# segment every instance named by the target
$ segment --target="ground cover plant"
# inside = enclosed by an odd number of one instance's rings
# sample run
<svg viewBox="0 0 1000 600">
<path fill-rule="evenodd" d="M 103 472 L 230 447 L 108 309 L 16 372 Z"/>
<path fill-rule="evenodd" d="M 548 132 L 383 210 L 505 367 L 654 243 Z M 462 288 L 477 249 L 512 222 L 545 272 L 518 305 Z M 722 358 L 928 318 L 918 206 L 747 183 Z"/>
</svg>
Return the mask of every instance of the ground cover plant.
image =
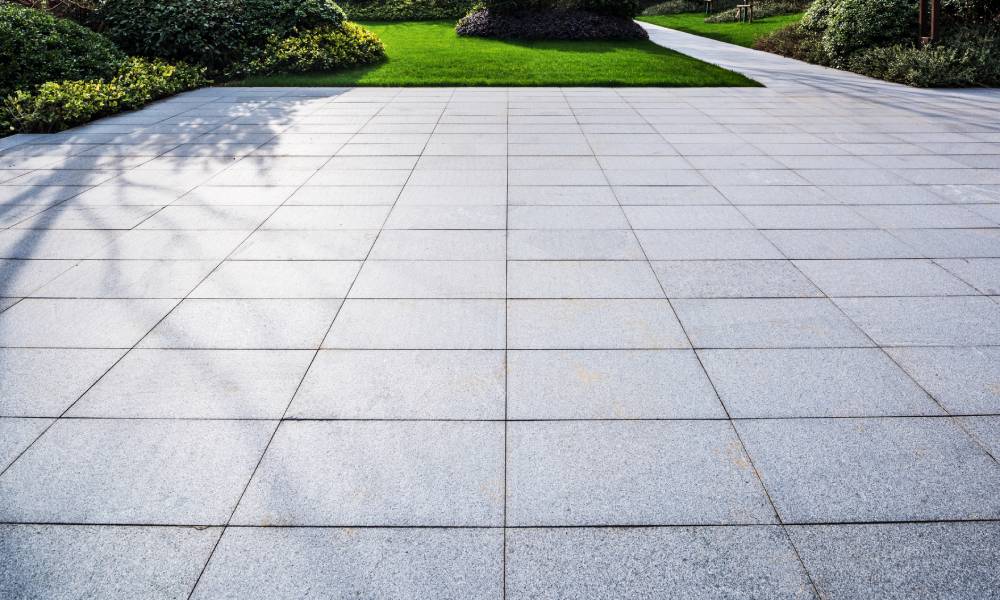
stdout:
<svg viewBox="0 0 1000 600">
<path fill-rule="evenodd" d="M 639 20 L 688 33 L 746 47 L 752 47 L 755 41 L 777 30 L 798 22 L 802 17 L 802 13 L 773 16 L 756 19 L 751 23 L 729 22 L 713 22 L 707 21 L 704 13 L 682 13 L 652 16 L 639 16 Z"/>
<path fill-rule="evenodd" d="M 247 78 L 238 83 L 249 85 L 316 86 L 370 85 L 393 86 L 443 85 L 452 86 L 499 85 L 519 86 L 563 85 L 570 86 L 613 85 L 646 86 L 748 86 L 757 84 L 743 76 L 644 41 L 508 41 L 458 36 L 451 21 L 434 22 L 378 23 L 361 23 L 364 27 L 374 32 L 385 44 L 388 60 L 379 64 L 331 73 L 314 73 Z"/>
<path fill-rule="evenodd" d="M 562 40 L 610 39 L 619 40 L 648 38 L 646 32 L 631 19 L 639 12 L 639 4 L 634 0 L 483 0 L 474 10 L 460 20 L 456 26 L 458 35 L 505 39 Z"/>
<path fill-rule="evenodd" d="M 816 0 L 799 23 L 787 26 L 757 40 L 754 47 L 794 58 L 910 85 L 922 87 L 1000 85 L 1000 0 L 945 0 L 942 4 L 941 38 L 927 45 L 918 42 L 916 2 L 911 0 Z"/>
<path fill-rule="evenodd" d="M 468 13 L 475 4 L 474 0 L 349 0 L 340 3 L 349 19 L 360 21 L 415 21 L 453 19 L 457 19 Z"/>
</svg>

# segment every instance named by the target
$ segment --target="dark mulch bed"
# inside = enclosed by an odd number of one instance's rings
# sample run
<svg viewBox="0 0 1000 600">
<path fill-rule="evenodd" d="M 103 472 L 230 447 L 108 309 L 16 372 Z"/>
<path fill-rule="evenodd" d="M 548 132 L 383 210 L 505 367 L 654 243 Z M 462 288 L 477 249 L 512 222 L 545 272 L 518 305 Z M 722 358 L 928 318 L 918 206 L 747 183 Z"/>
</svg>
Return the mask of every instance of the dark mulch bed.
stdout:
<svg viewBox="0 0 1000 600">
<path fill-rule="evenodd" d="M 583 11 L 572 10 L 539 12 L 512 14 L 502 14 L 484 9 L 469 14 L 461 19 L 456 26 L 456 31 L 459 35 L 506 39 L 543 40 L 641 40 L 648 39 L 648 33 L 631 19 L 624 17 L 605 16 Z"/>
</svg>

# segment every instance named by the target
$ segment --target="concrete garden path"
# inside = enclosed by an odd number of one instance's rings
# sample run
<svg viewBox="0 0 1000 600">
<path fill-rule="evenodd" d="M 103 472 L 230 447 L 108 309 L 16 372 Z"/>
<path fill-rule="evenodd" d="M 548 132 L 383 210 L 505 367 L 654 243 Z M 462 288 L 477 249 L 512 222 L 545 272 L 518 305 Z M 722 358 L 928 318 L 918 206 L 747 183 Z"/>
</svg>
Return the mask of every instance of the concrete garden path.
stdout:
<svg viewBox="0 0 1000 600">
<path fill-rule="evenodd" d="M 824 71 L 822 86 L 811 68 L 779 76 L 762 66 L 753 75 L 774 87 L 755 89 L 204 89 L 59 135 L 30 139 L 0 152 L 0 598 L 816 598 L 996 598 L 1000 587 L 1000 102 L 997 93 L 923 93 Z M 751 55 L 697 39 L 683 51 L 716 53 L 720 63 Z"/>
</svg>

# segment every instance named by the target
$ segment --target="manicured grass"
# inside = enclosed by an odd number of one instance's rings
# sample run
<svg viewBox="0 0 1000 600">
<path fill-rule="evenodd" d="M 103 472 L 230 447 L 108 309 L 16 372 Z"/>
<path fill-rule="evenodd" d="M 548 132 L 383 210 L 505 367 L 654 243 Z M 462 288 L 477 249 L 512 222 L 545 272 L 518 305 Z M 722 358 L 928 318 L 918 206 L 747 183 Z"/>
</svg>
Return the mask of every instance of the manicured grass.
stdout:
<svg viewBox="0 0 1000 600">
<path fill-rule="evenodd" d="M 756 39 L 784 26 L 797 22 L 803 17 L 801 13 L 768 17 L 757 19 L 752 23 L 704 23 L 705 15 L 701 13 L 682 13 L 673 15 L 651 16 L 641 16 L 639 20 L 665 27 L 745 47 L 751 47 Z"/>
<path fill-rule="evenodd" d="M 252 78 L 239 82 L 240 85 L 269 86 L 554 86 L 755 86 L 759 84 L 743 76 L 645 41 L 623 42 L 586 41 L 568 42 L 514 42 L 460 37 L 455 34 L 453 21 L 436 22 L 360 23 L 376 33 L 386 45 L 388 60 L 382 64 L 329 73 L 285 75 Z"/>
</svg>

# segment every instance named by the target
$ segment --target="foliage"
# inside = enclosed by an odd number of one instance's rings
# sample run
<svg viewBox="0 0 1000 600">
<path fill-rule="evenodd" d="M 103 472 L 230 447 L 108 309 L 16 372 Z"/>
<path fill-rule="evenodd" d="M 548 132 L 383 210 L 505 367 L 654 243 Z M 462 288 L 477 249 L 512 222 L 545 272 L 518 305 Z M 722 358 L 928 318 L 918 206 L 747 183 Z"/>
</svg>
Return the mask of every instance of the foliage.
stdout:
<svg viewBox="0 0 1000 600">
<path fill-rule="evenodd" d="M 767 17 L 790 14 L 801 12 L 807 8 L 809 4 L 808 0 L 804 2 L 801 0 L 761 0 L 754 2 L 754 20 L 762 19 Z M 739 12 L 735 9 L 721 11 L 704 19 L 706 23 L 714 23 L 739 22 Z"/>
<path fill-rule="evenodd" d="M 801 23 L 787 26 L 757 39 L 753 44 L 753 48 L 816 64 L 825 65 L 829 64 L 829 59 L 822 47 L 822 34 Z"/>
<path fill-rule="evenodd" d="M 5 95 L 19 89 L 27 89 L 51 80 L 110 77 L 126 57 L 115 45 L 102 36 L 69 20 L 54 17 L 46 13 L 6 2 L 0 2 L 0 94 Z"/>
<path fill-rule="evenodd" d="M 474 4 L 473 0 L 350 0 L 340 3 L 350 20 L 390 21 L 419 21 L 443 19 L 456 19 L 468 13 Z"/>
<path fill-rule="evenodd" d="M 137 108 L 153 100 L 205 84 L 204 69 L 181 64 L 170 65 L 158 60 L 130 59 L 123 64 L 118 74 L 109 80 L 70 80 L 46 82 L 33 91 L 20 90 L 5 99 L 0 110 L 0 120 L 11 130 L 21 132 L 54 132 L 123 110 Z"/>
<path fill-rule="evenodd" d="M 746 47 L 752 47 L 756 40 L 788 24 L 797 22 L 801 17 L 801 13 L 775 16 L 757 19 L 752 23 L 728 22 L 716 23 L 707 21 L 702 13 L 686 13 L 671 15 L 649 16 L 639 16 L 639 20 L 681 31 Z"/>
<path fill-rule="evenodd" d="M 46 12 L 58 17 L 78 19 L 83 19 L 96 9 L 96 0 L 13 0 L 18 4 L 38 10 Z"/>
<path fill-rule="evenodd" d="M 803 27 L 807 30 L 821 32 L 827 28 L 830 15 L 834 7 L 839 0 L 814 0 L 806 11 L 801 22 Z"/>
<path fill-rule="evenodd" d="M 830 10 L 822 42 L 824 49 L 836 62 L 845 60 L 850 54 L 858 50 L 903 41 L 914 34 L 917 19 L 916 6 L 914 0 L 838 0 Z"/>
<path fill-rule="evenodd" d="M 755 84 L 741 75 L 720 68 L 645 41 L 546 41 L 514 42 L 457 35 L 453 21 L 432 22 L 368 23 L 364 26 L 373 31 L 385 43 L 388 60 L 379 64 L 326 73 L 290 74 L 254 77 L 241 81 L 239 85 L 322 86 L 596 86 L 609 85 L 638 86 L 746 86 Z"/>
<path fill-rule="evenodd" d="M 354 23 L 346 22 L 338 28 L 324 27 L 305 31 L 295 36 L 282 39 L 273 38 L 269 41 L 260 58 L 251 63 L 249 71 L 256 74 L 297 73 L 320 71 L 330 71 L 379 62 L 385 58 L 385 47 L 375 34 Z"/>
<path fill-rule="evenodd" d="M 584 11 L 603 15 L 631 18 L 639 14 L 640 8 L 638 0 L 570 0 L 567 4 L 566 8 Z"/>
<path fill-rule="evenodd" d="M 323 26 L 336 27 L 344 21 L 343 11 L 331 0 L 103 0 L 97 16 L 105 33 L 131 54 L 189 62 L 204 65 L 214 72 L 224 73 L 238 71 L 257 56 L 269 39 L 290 37 L 298 32 Z"/>
<path fill-rule="evenodd" d="M 594 13 L 574 10 L 508 14 L 495 12 L 490 9 L 483 9 L 471 13 L 460 20 L 455 28 L 459 35 L 505 39 L 546 40 L 573 40 L 606 39 L 625 40 L 648 39 L 648 34 L 630 18 L 600 15 Z"/>
<path fill-rule="evenodd" d="M 995 57 L 1000 56 L 1000 35 L 995 31 L 978 31 L 966 29 L 942 43 L 938 43 L 923 47 L 899 44 L 891 46 L 867 49 L 852 56 L 848 66 L 853 71 L 874 77 L 918 87 L 960 87 L 978 85 L 1000 86 L 1000 64 Z"/>
<path fill-rule="evenodd" d="M 683 13 L 696 12 L 704 9 L 704 2 L 701 0 L 667 0 L 648 7 L 643 10 L 641 14 L 647 16 L 667 15 Z"/>
</svg>

